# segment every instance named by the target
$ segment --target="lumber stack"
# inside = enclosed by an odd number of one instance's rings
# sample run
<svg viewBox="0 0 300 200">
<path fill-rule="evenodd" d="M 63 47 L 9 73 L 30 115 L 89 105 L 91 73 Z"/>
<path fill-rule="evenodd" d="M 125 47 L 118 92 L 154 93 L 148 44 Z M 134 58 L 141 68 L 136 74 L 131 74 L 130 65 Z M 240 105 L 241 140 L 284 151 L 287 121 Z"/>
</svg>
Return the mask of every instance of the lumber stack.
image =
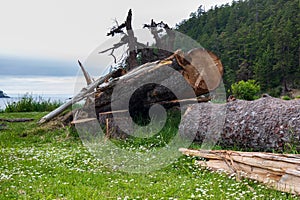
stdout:
<svg viewBox="0 0 300 200">
<path fill-rule="evenodd" d="M 296 154 L 280 154 L 257 152 L 244 152 L 221 150 L 214 151 L 200 150 L 192 150 L 183 148 L 178 150 L 186 155 L 200 157 L 205 159 L 205 161 L 197 161 L 198 165 L 209 169 L 215 171 L 223 171 L 232 174 L 236 174 L 237 178 L 241 177 L 248 178 L 261 182 L 269 187 L 280 191 L 287 192 L 295 194 L 300 195 L 300 155 Z"/>
</svg>

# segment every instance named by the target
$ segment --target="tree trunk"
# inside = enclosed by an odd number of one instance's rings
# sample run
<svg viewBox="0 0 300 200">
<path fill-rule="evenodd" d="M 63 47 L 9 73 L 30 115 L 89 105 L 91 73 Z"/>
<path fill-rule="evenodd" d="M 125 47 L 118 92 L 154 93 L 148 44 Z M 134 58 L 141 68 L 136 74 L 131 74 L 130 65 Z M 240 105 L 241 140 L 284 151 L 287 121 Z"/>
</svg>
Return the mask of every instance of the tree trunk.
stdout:
<svg viewBox="0 0 300 200">
<path fill-rule="evenodd" d="M 228 148 L 236 147 L 247 150 L 262 151 L 274 151 L 300 150 L 300 100 L 286 101 L 270 97 L 266 97 L 253 101 L 249 101 L 237 100 L 223 105 L 208 103 L 203 103 L 194 105 L 188 108 L 182 123 L 182 134 L 196 134 L 195 141 L 201 143 L 204 141 L 212 141 L 223 147 Z M 219 119 L 219 126 L 217 126 L 215 130 L 208 130 L 218 122 Z M 222 111 L 216 115 L 214 114 L 215 110 Z M 207 134 L 212 132 L 214 134 Z"/>
<path fill-rule="evenodd" d="M 132 10 L 130 9 L 128 13 L 128 15 L 125 24 L 126 24 L 126 28 L 128 36 L 129 55 L 127 61 L 128 61 L 128 65 L 127 70 L 130 70 L 138 65 L 137 60 L 137 48 L 136 50 L 137 43 L 136 38 L 134 36 L 134 31 L 133 33 L 131 22 L 132 24 Z"/>
</svg>

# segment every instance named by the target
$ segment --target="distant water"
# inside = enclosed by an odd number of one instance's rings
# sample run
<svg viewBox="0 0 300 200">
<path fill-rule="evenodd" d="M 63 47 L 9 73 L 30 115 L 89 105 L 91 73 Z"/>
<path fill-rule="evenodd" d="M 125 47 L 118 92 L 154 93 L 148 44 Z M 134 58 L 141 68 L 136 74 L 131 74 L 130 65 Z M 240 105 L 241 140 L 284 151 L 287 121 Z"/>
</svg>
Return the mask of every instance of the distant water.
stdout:
<svg viewBox="0 0 300 200">
<path fill-rule="evenodd" d="M 58 101 L 62 102 L 63 103 L 67 101 L 67 100 L 73 96 L 70 95 L 32 95 L 33 98 L 37 100 L 39 100 L 39 98 L 42 98 L 44 100 L 49 100 L 49 98 L 51 102 Z M 6 106 L 8 103 L 17 102 L 21 99 L 22 99 L 23 95 L 22 96 L 14 95 L 13 97 L 9 98 L 0 98 L 0 110 L 4 110 Z"/>
<path fill-rule="evenodd" d="M 81 76 L 55 76 L 57 77 L 51 76 L 8 76 L 0 74 L 0 88 L 4 93 L 13 98 L 0 98 L 0 109 L 4 109 L 7 103 L 12 102 L 16 102 L 20 100 L 26 93 L 32 96 L 37 100 L 41 96 L 44 100 L 59 101 L 65 102 L 69 98 L 73 96 L 79 92 L 82 88 L 86 86 L 85 79 Z"/>
</svg>

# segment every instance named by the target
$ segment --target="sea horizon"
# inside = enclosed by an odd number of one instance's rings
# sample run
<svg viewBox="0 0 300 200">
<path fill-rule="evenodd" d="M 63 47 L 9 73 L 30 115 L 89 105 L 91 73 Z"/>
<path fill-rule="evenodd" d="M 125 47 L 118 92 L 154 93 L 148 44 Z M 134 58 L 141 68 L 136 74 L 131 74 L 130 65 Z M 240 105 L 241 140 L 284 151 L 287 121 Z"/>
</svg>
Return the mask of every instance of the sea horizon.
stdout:
<svg viewBox="0 0 300 200">
<path fill-rule="evenodd" d="M 40 98 L 46 100 L 50 99 L 50 101 L 59 101 L 64 102 L 72 97 L 80 91 L 84 87 L 86 87 L 86 82 L 82 75 L 74 76 L 21 76 L 9 76 L 0 74 L 0 79 L 1 81 L 0 86 L 0 90 L 4 92 L 8 96 L 12 98 L 0 98 L 0 110 L 4 109 L 8 102 L 16 102 L 20 99 L 26 95 L 32 96 L 33 98 L 38 100 Z"/>
<path fill-rule="evenodd" d="M 85 80 L 80 76 L 10 76 L 0 75 L 0 79 L 1 81 L 0 86 L 0 90 L 2 90 L 7 96 L 12 97 L 16 97 L 23 96 L 27 94 L 35 96 L 44 96 L 48 97 L 55 96 L 69 96 L 80 91 L 86 84 Z"/>
</svg>

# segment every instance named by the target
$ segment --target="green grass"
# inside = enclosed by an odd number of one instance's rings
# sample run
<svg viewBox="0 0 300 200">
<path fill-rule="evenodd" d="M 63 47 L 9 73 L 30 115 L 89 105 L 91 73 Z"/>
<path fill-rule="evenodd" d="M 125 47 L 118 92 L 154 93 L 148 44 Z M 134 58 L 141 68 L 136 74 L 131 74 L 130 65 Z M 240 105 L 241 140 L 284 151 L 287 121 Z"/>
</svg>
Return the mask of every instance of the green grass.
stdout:
<svg viewBox="0 0 300 200">
<path fill-rule="evenodd" d="M 97 199 L 184 199 L 262 199 L 298 199 L 295 196 L 269 189 L 264 186 L 252 181 L 245 179 L 237 182 L 234 176 L 229 177 L 220 173 L 213 173 L 197 167 L 194 163 L 197 158 L 182 156 L 176 162 L 160 170 L 143 174 L 135 174 L 112 170 L 93 157 L 82 144 L 79 138 L 71 135 L 70 129 L 65 127 L 55 128 L 51 124 L 44 127 L 38 127 L 35 122 L 28 122 L 26 123 L 7 123 L 7 130 L 0 130 L 0 199 Z M 0 118 L 32 117 L 37 120 L 46 113 L 0 113 Z"/>
<path fill-rule="evenodd" d="M 4 112 L 10 113 L 13 112 L 40 112 L 51 111 L 58 107 L 63 103 L 59 101 L 51 101 L 50 99 L 46 100 L 41 97 L 34 98 L 32 95 L 27 94 L 22 97 L 16 102 L 8 102 L 5 109 L 4 108 Z"/>
</svg>

